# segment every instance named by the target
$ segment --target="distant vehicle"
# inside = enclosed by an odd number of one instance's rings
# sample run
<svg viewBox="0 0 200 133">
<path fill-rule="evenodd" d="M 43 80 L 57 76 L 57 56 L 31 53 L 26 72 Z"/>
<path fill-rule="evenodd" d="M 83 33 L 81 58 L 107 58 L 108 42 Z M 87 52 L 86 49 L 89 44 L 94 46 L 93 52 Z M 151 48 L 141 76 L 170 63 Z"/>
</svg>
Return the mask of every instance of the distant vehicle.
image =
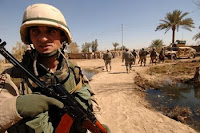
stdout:
<svg viewBox="0 0 200 133">
<path fill-rule="evenodd" d="M 170 47 L 166 49 L 165 52 L 165 56 L 169 59 L 185 58 L 195 58 L 196 56 L 196 50 L 190 47 Z"/>
</svg>

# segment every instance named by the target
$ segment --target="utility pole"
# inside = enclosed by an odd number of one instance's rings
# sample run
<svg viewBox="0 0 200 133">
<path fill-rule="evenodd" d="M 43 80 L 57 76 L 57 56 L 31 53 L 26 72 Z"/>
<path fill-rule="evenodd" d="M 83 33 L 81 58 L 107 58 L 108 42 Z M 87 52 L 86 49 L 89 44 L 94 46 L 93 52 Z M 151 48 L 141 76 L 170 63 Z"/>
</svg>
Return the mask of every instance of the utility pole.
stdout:
<svg viewBox="0 0 200 133">
<path fill-rule="evenodd" d="M 121 29 L 122 27 L 122 52 L 123 50 L 123 23 Z"/>
<path fill-rule="evenodd" d="M 183 39 L 183 32 L 182 34 L 182 41 Z"/>
</svg>

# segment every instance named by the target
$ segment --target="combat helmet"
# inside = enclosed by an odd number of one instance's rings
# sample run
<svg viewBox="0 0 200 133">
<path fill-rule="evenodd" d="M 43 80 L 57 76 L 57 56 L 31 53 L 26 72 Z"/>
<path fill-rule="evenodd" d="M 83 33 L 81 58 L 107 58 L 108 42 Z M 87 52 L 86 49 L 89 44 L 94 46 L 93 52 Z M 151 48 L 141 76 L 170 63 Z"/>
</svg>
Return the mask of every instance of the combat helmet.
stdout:
<svg viewBox="0 0 200 133">
<path fill-rule="evenodd" d="M 66 40 L 65 40 L 68 44 L 72 42 L 72 39 L 70 31 L 68 27 L 65 19 L 63 15 L 60 11 L 60 10 L 51 5 L 45 4 L 41 4 L 34 4 L 27 7 L 24 13 L 22 24 L 20 28 L 20 33 L 22 42 L 26 44 L 30 44 L 31 43 L 30 40 L 28 30 L 29 27 L 34 26 L 41 26 L 43 25 L 58 28 L 63 31 L 66 36 Z"/>
</svg>

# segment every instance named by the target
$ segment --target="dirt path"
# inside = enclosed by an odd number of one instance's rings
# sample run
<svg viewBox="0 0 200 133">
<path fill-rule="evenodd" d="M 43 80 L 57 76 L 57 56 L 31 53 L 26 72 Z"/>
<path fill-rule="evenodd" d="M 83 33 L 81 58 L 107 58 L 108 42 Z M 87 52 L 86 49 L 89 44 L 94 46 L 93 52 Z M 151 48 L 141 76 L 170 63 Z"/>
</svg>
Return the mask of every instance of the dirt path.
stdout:
<svg viewBox="0 0 200 133">
<path fill-rule="evenodd" d="M 138 91 L 138 86 L 134 84 L 134 78 L 138 72 L 141 76 L 144 75 L 145 71 L 148 67 L 148 65 L 145 67 L 141 67 L 137 65 L 133 67 L 134 70 L 129 74 L 126 73 L 124 64 L 122 63 L 120 58 L 116 58 L 112 60 L 112 71 L 110 72 L 102 71 L 104 72 L 99 73 L 92 77 L 91 84 L 92 87 L 96 93 L 97 99 L 101 107 L 101 115 L 103 119 L 105 124 L 108 125 L 112 133 L 196 133 L 193 129 L 181 123 L 167 117 L 158 112 L 154 111 L 148 106 L 148 102 L 144 98 L 144 93 Z M 81 67 L 86 68 L 88 67 L 93 68 L 104 66 L 104 63 L 102 59 L 97 59 L 93 60 L 77 61 Z"/>
</svg>

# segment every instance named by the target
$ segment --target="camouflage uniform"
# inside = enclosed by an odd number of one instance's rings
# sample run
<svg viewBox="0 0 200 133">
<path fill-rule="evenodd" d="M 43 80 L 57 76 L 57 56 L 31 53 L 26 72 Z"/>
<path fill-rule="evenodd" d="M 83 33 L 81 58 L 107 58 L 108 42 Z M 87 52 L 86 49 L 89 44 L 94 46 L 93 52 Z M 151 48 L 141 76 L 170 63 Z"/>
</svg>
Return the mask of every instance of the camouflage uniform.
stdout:
<svg viewBox="0 0 200 133">
<path fill-rule="evenodd" d="M 105 63 L 106 70 L 108 71 L 108 64 L 110 67 L 110 72 L 111 70 L 111 64 L 112 56 L 111 52 L 107 50 L 107 52 L 105 54 L 104 52 L 103 59 Z"/>
<path fill-rule="evenodd" d="M 137 56 L 137 54 L 135 50 L 135 48 L 132 52 L 133 58 L 133 64 L 135 65 L 136 60 Z"/>
<path fill-rule="evenodd" d="M 131 71 L 132 67 L 132 60 L 133 56 L 131 52 L 127 50 L 125 50 L 127 51 L 123 53 L 122 57 L 122 61 L 123 63 L 125 59 L 125 64 L 127 73 L 129 73 Z"/>
<path fill-rule="evenodd" d="M 70 44 L 72 41 L 72 37 L 64 17 L 60 10 L 50 5 L 39 3 L 28 6 L 25 12 L 24 12 L 22 24 L 20 30 L 21 39 L 24 44 L 33 45 L 35 49 L 31 49 L 31 53 L 26 52 L 21 63 L 33 74 L 46 84 L 48 86 L 61 85 L 87 110 L 89 109 L 93 111 L 92 97 L 94 94 L 91 90 L 88 80 L 82 72 L 80 67 L 77 64 L 70 61 L 64 56 L 64 50 L 66 43 Z M 34 101 L 24 99 L 22 103 L 17 104 L 20 98 L 22 99 L 25 97 L 31 100 L 32 95 L 40 95 L 41 89 L 34 83 L 21 71 L 16 67 L 12 67 L 5 70 L 0 76 L 0 133 L 7 131 L 11 133 L 30 133 L 35 132 L 39 133 L 43 132 L 48 133 L 53 133 L 60 121 L 62 114 L 59 109 L 63 107 L 55 106 L 48 101 L 45 105 L 38 104 Z M 86 129 L 81 128 L 81 123 L 79 120 L 75 119 L 70 129 L 70 133 L 85 133 Z M 32 114 L 38 108 L 31 108 L 32 107 L 41 107 L 39 106 L 51 106 L 44 110 L 40 110 L 33 116 Z M 42 95 L 43 96 L 63 104 L 57 99 Z M 21 113 L 18 106 L 22 106 L 24 110 Z M 30 112 L 29 108 L 33 109 L 31 114 L 28 113 Z M 47 100 L 42 99 L 41 102 L 42 103 Z M 23 115 L 25 111 L 28 115 Z M 48 44 L 52 46 L 48 48 Z M 38 94 L 31 94 L 36 92 Z M 26 102 L 26 105 L 22 104 Z"/>
<path fill-rule="evenodd" d="M 152 66 L 154 62 L 156 65 L 157 58 L 157 51 L 156 53 L 155 49 L 153 49 L 150 54 L 150 65 L 152 62 Z"/>
<path fill-rule="evenodd" d="M 160 61 L 164 62 L 165 56 L 165 52 L 163 48 L 162 48 L 159 54 L 159 62 L 162 62 Z"/>
<path fill-rule="evenodd" d="M 141 64 L 140 66 L 142 66 L 142 62 L 143 63 L 145 67 L 146 63 L 146 57 L 148 53 L 146 50 L 145 51 L 143 47 L 139 52 L 139 60 Z M 138 63 L 139 63 L 139 62 L 138 61 Z"/>
<path fill-rule="evenodd" d="M 16 67 L 12 67 L 4 71 L 0 76 L 1 77 L 0 82 L 0 106 L 1 104 L 0 113 L 0 132 L 4 132 L 7 128 L 10 132 L 14 131 L 27 132 L 34 132 L 35 129 L 30 128 L 27 124 L 27 121 L 31 121 L 35 119 L 24 119 L 17 113 L 16 106 L 16 98 L 21 95 L 31 94 L 33 90 L 37 87 L 25 74 Z M 82 73 L 81 68 L 75 63 L 68 61 L 63 60 L 59 69 L 54 73 L 52 73 L 46 68 L 43 65 L 39 64 L 36 67 L 36 71 L 33 65 L 34 60 L 31 57 L 26 57 L 22 62 L 30 72 L 38 71 L 39 75 L 38 76 L 41 80 L 51 86 L 60 83 L 65 87 L 67 91 L 71 93 L 82 106 L 86 109 L 92 109 L 92 103 L 91 97 L 93 94 L 90 88 L 89 83 L 86 77 Z M 59 113 L 54 113 L 58 111 L 57 109 L 49 110 L 49 119 L 47 123 L 52 123 L 52 127 L 49 125 L 51 128 L 55 129 L 57 126 L 60 119 Z M 74 132 L 78 132 L 75 128 L 70 130 L 74 130 Z M 36 128 L 42 128 L 41 126 Z"/>
</svg>

